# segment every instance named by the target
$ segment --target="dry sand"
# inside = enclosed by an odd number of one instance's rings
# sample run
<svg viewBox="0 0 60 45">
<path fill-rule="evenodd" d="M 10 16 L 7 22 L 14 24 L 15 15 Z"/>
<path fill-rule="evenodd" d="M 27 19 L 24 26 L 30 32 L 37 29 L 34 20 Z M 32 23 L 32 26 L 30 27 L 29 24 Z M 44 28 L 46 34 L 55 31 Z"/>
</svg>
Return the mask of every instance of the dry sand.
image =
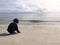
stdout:
<svg viewBox="0 0 60 45">
<path fill-rule="evenodd" d="M 45 27 L 41 26 L 43 27 L 35 26 L 30 26 L 32 25 L 28 26 L 24 25 L 20 25 L 19 28 L 20 29 L 22 33 L 17 34 L 13 35 L 2 35 L 5 33 L 9 34 L 8 33 L 6 30 L 7 27 L 5 26 L 0 26 L 0 45 L 60 45 L 60 28 L 58 27 Z"/>
</svg>

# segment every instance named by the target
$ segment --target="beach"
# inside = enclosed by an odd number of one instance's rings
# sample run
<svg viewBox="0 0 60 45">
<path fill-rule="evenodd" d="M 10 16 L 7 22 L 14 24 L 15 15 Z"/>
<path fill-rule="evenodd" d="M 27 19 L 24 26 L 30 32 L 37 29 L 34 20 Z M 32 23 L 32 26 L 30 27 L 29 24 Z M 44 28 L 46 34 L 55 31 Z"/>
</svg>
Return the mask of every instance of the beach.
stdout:
<svg viewBox="0 0 60 45">
<path fill-rule="evenodd" d="M 9 33 L 5 30 L 7 29 L 7 25 L 1 25 L 0 28 L 0 45 L 60 45 L 60 27 L 55 26 L 57 27 L 49 26 L 39 25 L 41 26 L 37 25 L 19 25 L 19 30 L 22 32 L 17 34 L 11 35 L 6 35 Z"/>
<path fill-rule="evenodd" d="M 60 45 L 60 1 L 58 0 L 0 0 L 0 45 Z M 16 29 L 18 30 L 19 29 L 21 31 L 21 33 L 13 34 L 9 34 L 7 31 L 8 25 L 10 27 L 9 25 L 10 23 L 12 28 L 9 28 L 9 30 L 12 29 L 12 30 L 16 28 Z M 15 27 L 18 25 L 18 29 Z M 18 19 L 18 21 L 16 20 L 15 22 L 15 19 Z M 16 25 L 15 23 L 19 23 Z M 14 23 L 12 23 L 13 21 Z M 9 32 L 11 32 L 10 30 Z"/>
</svg>

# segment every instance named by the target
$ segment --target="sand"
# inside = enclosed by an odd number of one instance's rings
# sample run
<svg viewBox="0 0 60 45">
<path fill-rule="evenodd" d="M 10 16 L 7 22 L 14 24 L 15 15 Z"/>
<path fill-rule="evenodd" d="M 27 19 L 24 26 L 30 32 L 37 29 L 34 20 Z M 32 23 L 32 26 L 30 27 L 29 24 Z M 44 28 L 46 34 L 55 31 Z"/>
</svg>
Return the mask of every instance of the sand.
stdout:
<svg viewBox="0 0 60 45">
<path fill-rule="evenodd" d="M 7 35 L 8 34 L 7 30 L 6 32 L 7 26 L 0 26 L 0 45 L 60 45 L 60 27 L 49 27 L 43 26 L 45 27 L 41 26 L 35 26 L 29 25 L 31 26 L 26 25 L 28 26 L 24 25 L 20 25 L 19 28 L 22 33 L 11 35 Z M 5 33 L 6 35 L 4 35 Z"/>
</svg>

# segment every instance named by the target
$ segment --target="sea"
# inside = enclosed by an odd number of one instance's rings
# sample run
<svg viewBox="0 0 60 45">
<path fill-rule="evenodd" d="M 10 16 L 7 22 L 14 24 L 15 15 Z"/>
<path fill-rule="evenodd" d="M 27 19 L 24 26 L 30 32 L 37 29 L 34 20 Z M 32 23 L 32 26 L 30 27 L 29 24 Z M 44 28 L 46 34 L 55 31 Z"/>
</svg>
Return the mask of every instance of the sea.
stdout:
<svg viewBox="0 0 60 45">
<path fill-rule="evenodd" d="M 45 26 L 50 27 L 48 26 L 53 27 L 60 27 L 60 17 L 49 17 L 42 15 L 44 16 L 39 15 L 41 16 L 30 14 L 22 14 L 18 13 L 20 14 L 12 13 L 0 13 L 0 26 L 3 25 L 7 25 L 12 22 L 13 22 L 14 17 L 15 18 L 18 18 L 19 20 L 19 25 L 33 25 L 37 26 L 35 25 L 40 26 Z"/>
</svg>

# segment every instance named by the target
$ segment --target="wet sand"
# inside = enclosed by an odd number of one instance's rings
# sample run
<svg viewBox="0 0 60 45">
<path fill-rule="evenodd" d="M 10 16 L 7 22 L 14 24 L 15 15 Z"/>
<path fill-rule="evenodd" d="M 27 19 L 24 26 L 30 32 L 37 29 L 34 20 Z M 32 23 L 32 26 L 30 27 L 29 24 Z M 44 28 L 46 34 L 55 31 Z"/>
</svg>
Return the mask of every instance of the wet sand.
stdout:
<svg viewBox="0 0 60 45">
<path fill-rule="evenodd" d="M 36 26 L 29 25 L 31 26 L 27 25 L 20 25 L 19 28 L 20 29 L 22 33 L 12 35 L 8 35 L 8 34 L 7 30 L 6 32 L 7 26 L 0 26 L 0 45 L 60 45 L 60 27 L 53 27 L 39 26 L 34 25 Z"/>
</svg>

